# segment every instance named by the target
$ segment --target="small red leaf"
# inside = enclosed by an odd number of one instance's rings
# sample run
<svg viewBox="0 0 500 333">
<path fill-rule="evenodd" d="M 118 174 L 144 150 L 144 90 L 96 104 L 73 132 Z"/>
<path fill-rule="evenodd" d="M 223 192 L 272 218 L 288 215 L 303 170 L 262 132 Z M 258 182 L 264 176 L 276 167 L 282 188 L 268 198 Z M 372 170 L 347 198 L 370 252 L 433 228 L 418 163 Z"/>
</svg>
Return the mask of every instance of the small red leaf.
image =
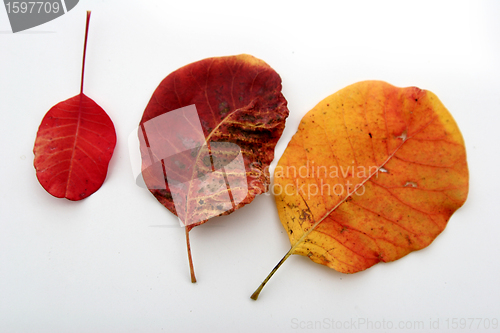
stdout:
<svg viewBox="0 0 500 333">
<path fill-rule="evenodd" d="M 112 121 L 101 107 L 83 93 L 85 58 L 90 17 L 90 12 L 87 12 L 87 19 L 82 67 L 82 72 L 80 94 L 57 104 L 48 111 L 43 119 L 38 131 L 34 148 L 34 165 L 39 182 L 49 193 L 58 198 L 65 198 L 75 201 L 83 199 L 97 191 L 103 183 L 106 177 L 108 165 L 113 153 L 116 142 L 116 133 Z"/>
<path fill-rule="evenodd" d="M 35 159 L 34 163 L 37 177 L 42 186 L 51 194 L 60 198 L 64 197 L 70 200 L 80 200 L 90 195 L 99 189 L 106 177 L 108 164 L 112 156 L 116 142 L 116 136 L 114 126 L 110 118 L 100 106 L 91 99 L 82 93 L 56 105 L 49 110 L 43 119 L 38 131 L 34 149 Z"/>
</svg>

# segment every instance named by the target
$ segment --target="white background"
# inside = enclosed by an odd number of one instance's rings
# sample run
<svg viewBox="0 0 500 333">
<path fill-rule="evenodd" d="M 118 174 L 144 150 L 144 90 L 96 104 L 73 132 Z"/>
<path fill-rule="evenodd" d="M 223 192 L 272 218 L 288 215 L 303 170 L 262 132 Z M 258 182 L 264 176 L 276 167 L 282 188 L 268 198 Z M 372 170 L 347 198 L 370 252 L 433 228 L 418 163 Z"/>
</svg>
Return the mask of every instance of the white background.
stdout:
<svg viewBox="0 0 500 333">
<path fill-rule="evenodd" d="M 336 331 L 330 325 L 350 331 L 365 329 L 370 322 L 374 332 L 401 325 L 416 333 L 432 326 L 451 330 L 454 318 L 467 320 L 467 331 L 474 317 L 473 328 L 482 327 L 494 318 L 500 321 L 500 225 L 498 196 L 500 77 L 500 2 L 462 1 L 198 1 L 129 1 L 82 0 L 73 10 L 49 23 L 12 35 L 4 7 L 0 7 L 0 332 L 9 332 L 271 332 L 292 332 L 314 325 L 323 331 Z M 136 128 L 152 92 L 164 77 L 181 66 L 207 57 L 251 53 L 269 63 L 283 78 L 283 93 L 289 102 L 290 116 L 276 151 L 274 167 L 305 113 L 325 97 L 350 84 L 367 79 L 383 80 L 397 86 L 415 86 L 435 92 L 457 120 L 465 140 L 470 171 L 469 200 L 452 216 L 445 231 L 428 247 L 392 263 L 382 263 L 354 275 L 344 275 L 299 256 L 292 256 L 273 277 L 255 303 L 249 296 L 289 248 L 288 238 L 281 225 L 271 195 L 260 195 L 253 203 L 228 216 L 213 219 L 190 232 L 198 284 L 190 284 L 183 228 L 178 227 L 176 219 L 146 190 L 135 185 L 128 154 L 127 137 Z M 37 129 L 45 113 L 56 103 L 78 94 L 86 10 L 92 10 L 84 92 L 106 110 L 116 126 L 118 141 L 103 188 L 79 203 L 52 197 L 38 183 L 33 166 L 33 146 Z"/>
</svg>

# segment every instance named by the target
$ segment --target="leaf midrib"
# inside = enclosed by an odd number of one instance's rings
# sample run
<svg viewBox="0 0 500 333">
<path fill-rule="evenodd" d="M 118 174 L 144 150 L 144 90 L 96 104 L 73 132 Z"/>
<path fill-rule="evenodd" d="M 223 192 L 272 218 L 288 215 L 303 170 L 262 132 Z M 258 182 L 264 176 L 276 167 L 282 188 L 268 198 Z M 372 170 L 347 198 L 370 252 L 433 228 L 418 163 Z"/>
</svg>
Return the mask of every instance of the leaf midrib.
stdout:
<svg viewBox="0 0 500 333">
<path fill-rule="evenodd" d="M 82 113 L 83 95 L 82 91 L 79 95 L 78 117 L 77 118 L 76 123 L 75 138 L 73 144 L 72 151 L 72 155 L 70 159 L 69 171 L 68 176 L 66 183 L 65 197 L 69 196 L 68 195 L 70 184 L 70 180 L 72 176 L 73 170 L 74 160 L 76 152 L 76 148 L 80 129 L 81 119 Z"/>
</svg>

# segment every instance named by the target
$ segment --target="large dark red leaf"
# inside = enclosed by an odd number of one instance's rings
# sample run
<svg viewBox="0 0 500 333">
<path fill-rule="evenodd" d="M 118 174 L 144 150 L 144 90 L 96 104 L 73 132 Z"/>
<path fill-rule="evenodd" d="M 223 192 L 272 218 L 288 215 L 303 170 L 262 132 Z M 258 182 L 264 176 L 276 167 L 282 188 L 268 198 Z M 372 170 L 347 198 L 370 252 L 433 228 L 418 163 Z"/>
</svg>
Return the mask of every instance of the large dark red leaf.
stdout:
<svg viewBox="0 0 500 333">
<path fill-rule="evenodd" d="M 80 94 L 57 104 L 48 111 L 42 121 L 37 134 L 34 149 L 34 165 L 39 182 L 48 192 L 56 197 L 77 201 L 86 198 L 100 188 L 106 177 L 109 162 L 112 156 L 116 142 L 116 135 L 113 123 L 104 110 L 97 104 L 83 93 L 83 83 L 85 59 L 90 13 L 88 11 L 86 29 Z"/>
<path fill-rule="evenodd" d="M 158 86 L 145 110 L 141 120 L 139 133 L 142 161 L 143 178 L 151 193 L 186 225 L 186 237 L 193 227 L 205 222 L 213 216 L 226 215 L 251 202 L 256 196 L 268 190 L 270 179 L 268 168 L 274 157 L 274 148 L 282 133 L 288 113 L 287 103 L 281 92 L 281 77 L 263 61 L 252 56 L 243 54 L 235 56 L 209 58 L 185 66 L 168 75 Z"/>
</svg>

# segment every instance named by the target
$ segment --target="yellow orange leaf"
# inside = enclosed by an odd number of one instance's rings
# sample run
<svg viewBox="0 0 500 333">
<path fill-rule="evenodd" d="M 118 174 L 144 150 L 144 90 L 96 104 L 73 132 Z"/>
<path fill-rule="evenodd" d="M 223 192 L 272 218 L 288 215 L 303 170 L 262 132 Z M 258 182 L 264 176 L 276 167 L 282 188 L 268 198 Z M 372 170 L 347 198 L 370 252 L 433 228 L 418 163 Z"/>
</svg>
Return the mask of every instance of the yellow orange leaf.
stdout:
<svg viewBox="0 0 500 333">
<path fill-rule="evenodd" d="M 275 269 L 291 254 L 303 255 L 318 263 L 344 273 L 354 273 L 366 269 L 379 262 L 394 261 L 413 251 L 426 247 L 443 231 L 450 217 L 466 201 L 468 190 L 468 172 L 464 142 L 458 127 L 451 115 L 433 93 L 415 87 L 398 88 L 382 81 L 366 81 L 351 85 L 326 98 L 305 115 L 275 170 L 273 189 L 281 222 L 287 231 L 292 247 Z M 270 275 L 252 297 L 256 298 Z"/>
</svg>

